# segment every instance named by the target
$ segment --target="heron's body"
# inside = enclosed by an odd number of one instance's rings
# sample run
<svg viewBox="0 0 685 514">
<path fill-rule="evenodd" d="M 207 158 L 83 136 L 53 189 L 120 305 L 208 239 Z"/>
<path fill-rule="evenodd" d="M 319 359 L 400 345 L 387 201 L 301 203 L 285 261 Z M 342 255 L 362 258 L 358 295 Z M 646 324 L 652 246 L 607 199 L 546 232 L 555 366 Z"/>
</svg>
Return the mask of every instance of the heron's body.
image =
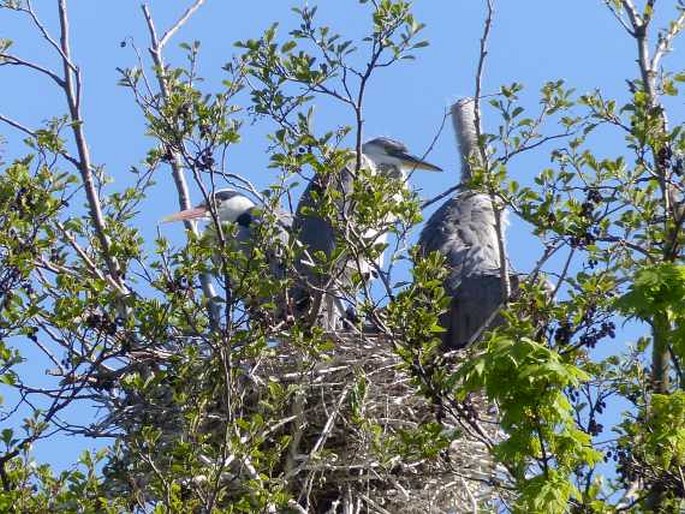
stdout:
<svg viewBox="0 0 685 514">
<path fill-rule="evenodd" d="M 338 172 L 325 176 L 319 174 L 315 175 L 305 190 L 298 205 L 293 227 L 293 231 L 303 248 L 303 253 L 296 266 L 300 279 L 291 294 L 295 307 L 296 314 L 300 316 L 310 314 L 310 309 L 315 310 L 320 316 L 322 326 L 328 330 L 334 330 L 345 316 L 344 295 L 343 287 L 350 282 L 351 269 L 348 269 L 350 263 L 343 261 L 337 265 L 323 264 L 320 257 L 331 258 L 339 244 L 334 226 L 330 219 L 307 213 L 308 210 L 317 210 L 317 200 L 327 189 L 332 188 L 340 192 L 341 196 L 336 205 L 341 220 L 349 216 L 351 206 L 348 198 L 352 192 L 353 182 L 353 174 L 352 165 L 347 165 Z M 330 270 L 330 274 L 322 274 L 316 269 L 320 266 Z M 323 289 L 329 294 L 322 294 Z"/>
<path fill-rule="evenodd" d="M 437 251 L 445 256 L 448 275 L 444 284 L 446 292 L 452 299 L 449 310 L 441 316 L 441 323 L 446 332 L 442 335 L 445 347 L 453 349 L 465 347 L 474 340 L 487 325 L 492 326 L 504 297 L 503 284 L 501 277 L 501 261 L 495 215 L 491 196 L 468 189 L 471 159 L 478 157 L 474 104 L 471 99 L 462 99 L 452 107 L 452 116 L 462 159 L 462 190 L 435 211 L 423 228 L 418 243 L 424 254 Z"/>
<path fill-rule="evenodd" d="M 346 316 L 345 299 L 353 296 L 360 284 L 353 277 L 366 281 L 371 280 L 383 264 L 382 254 L 374 261 L 364 257 L 355 258 L 350 252 L 342 251 L 341 238 L 347 235 L 339 233 L 342 226 L 352 220 L 355 207 L 350 197 L 355 186 L 355 164 L 351 162 L 340 170 L 325 176 L 319 174 L 315 175 L 301 197 L 293 227 L 293 231 L 302 245 L 304 255 L 297 266 L 301 280 L 291 292 L 299 314 L 307 313 L 316 315 L 325 329 L 332 330 L 338 328 Z M 368 170 L 373 174 L 379 173 L 405 183 L 408 172 L 414 168 L 440 172 L 440 168 L 411 155 L 403 144 L 387 138 L 376 138 L 362 145 L 361 168 Z M 387 230 L 395 219 L 389 215 L 380 226 L 363 229 L 360 246 L 367 247 L 386 244 Z M 318 214 L 322 195 L 332 189 L 337 192 L 335 223 L 330 219 Z M 335 263 L 327 262 L 322 266 L 322 259 L 316 257 L 324 254 L 326 260 L 334 259 Z M 315 268 L 325 267 L 326 274 Z M 386 201 L 395 201 L 393 197 Z M 355 231 L 355 227 L 347 227 Z"/>
<path fill-rule="evenodd" d="M 263 210 L 247 197 L 231 189 L 222 189 L 214 192 L 212 196 L 214 204 L 214 212 L 218 221 L 221 225 L 225 240 L 227 245 L 236 245 L 236 249 L 246 254 L 250 261 L 252 253 L 256 247 L 256 232 L 265 221 Z M 260 249 L 266 256 L 271 277 L 279 279 L 283 278 L 286 270 L 282 260 L 282 250 L 288 242 L 293 219 L 291 215 L 278 209 L 274 214 L 276 227 L 273 240 L 269 242 L 267 248 Z M 205 221 L 208 225 L 204 232 L 203 237 L 211 242 L 218 242 L 217 227 L 210 208 L 206 201 L 194 208 L 183 211 L 167 217 L 164 221 L 190 220 L 195 219 Z M 267 300 L 263 298 L 251 299 L 250 303 L 257 305 Z M 283 305 L 278 305 L 277 311 L 282 314 L 285 310 Z M 285 299 L 279 299 L 277 303 L 283 303 Z"/>
<path fill-rule="evenodd" d="M 453 298 L 449 310 L 442 316 L 441 323 L 446 330 L 443 339 L 448 348 L 460 348 L 467 345 L 502 302 L 503 295 L 500 271 L 499 249 L 492 202 L 488 195 L 466 190 L 444 203 L 431 217 L 424 226 L 418 243 L 425 254 L 437 251 L 445 256 L 448 274 L 444 284 L 446 293 Z"/>
<path fill-rule="evenodd" d="M 500 263 L 499 258 L 499 250 L 492 202 L 489 195 L 465 191 L 445 202 L 427 221 L 420 235 L 419 244 L 427 254 L 437 250 L 445 256 L 449 269 L 449 275 L 446 284 L 450 290 L 455 290 L 463 278 L 475 275 L 488 275 L 499 276 Z"/>
</svg>

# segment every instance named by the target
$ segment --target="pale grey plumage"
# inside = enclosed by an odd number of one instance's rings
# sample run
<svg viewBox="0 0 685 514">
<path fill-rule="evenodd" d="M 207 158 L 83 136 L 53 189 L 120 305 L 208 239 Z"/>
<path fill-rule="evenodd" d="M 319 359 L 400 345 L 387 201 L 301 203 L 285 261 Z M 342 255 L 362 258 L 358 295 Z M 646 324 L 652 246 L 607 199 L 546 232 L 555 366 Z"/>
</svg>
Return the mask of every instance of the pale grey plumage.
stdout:
<svg viewBox="0 0 685 514">
<path fill-rule="evenodd" d="M 329 258 L 335 255 L 340 239 L 331 221 L 315 213 L 318 206 L 317 198 L 330 187 L 341 193 L 337 215 L 339 220 L 353 220 L 352 212 L 354 208 L 349 198 L 354 186 L 355 164 L 351 162 L 336 173 L 314 176 L 301 197 L 292 228 L 305 252 L 296 267 L 301 279 L 292 290 L 292 295 L 297 313 L 318 314 L 318 320 L 326 330 L 336 330 L 347 316 L 343 297 L 354 295 L 353 275 L 360 275 L 363 281 L 370 280 L 382 264 L 382 254 L 375 264 L 364 260 L 357 262 L 349 255 L 342 255 L 329 274 L 320 274 L 315 270 L 316 262 L 311 262 L 319 251 Z M 379 137 L 366 142 L 362 147 L 362 168 L 405 182 L 408 172 L 413 169 L 437 171 L 441 169 L 409 153 L 405 145 L 391 138 Z M 368 243 L 379 244 L 386 242 L 387 234 L 380 226 L 377 230 L 367 230 L 362 236 Z M 385 219 L 386 226 L 394 220 Z"/>
<path fill-rule="evenodd" d="M 263 209 L 257 206 L 254 202 L 244 195 L 232 189 L 218 189 L 211 195 L 215 214 L 222 227 L 229 223 L 235 231 L 229 234 L 225 229 L 224 234 L 227 243 L 249 256 L 255 247 L 255 231 L 258 226 L 266 222 Z M 267 258 L 271 276 L 279 279 L 285 276 L 286 270 L 283 260 L 283 248 L 288 244 L 293 220 L 292 215 L 279 209 L 274 212 L 275 224 L 274 239 L 263 250 Z M 216 243 L 218 238 L 216 232 L 217 228 L 212 217 L 212 211 L 207 202 L 203 202 L 194 208 L 179 212 L 167 217 L 162 221 L 201 220 L 208 223 L 202 237 Z M 277 315 L 281 316 L 285 311 L 285 298 L 278 298 Z M 266 302 L 265 297 L 249 300 L 256 305 Z M 217 258 L 216 262 L 221 263 Z"/>
<path fill-rule="evenodd" d="M 422 230 L 418 244 L 425 255 L 437 251 L 444 255 L 449 272 L 444 284 L 447 294 L 452 297 L 450 308 L 441 318 L 441 323 L 446 330 L 442 340 L 447 348 L 460 348 L 466 346 L 501 305 L 503 296 L 503 288 L 500 272 L 500 258 L 495 216 L 490 195 L 475 192 L 462 187 L 461 191 L 442 205 L 429 219 Z M 462 186 L 470 177 L 469 159 L 476 157 L 473 152 L 477 150 L 473 100 L 464 98 L 452 107 L 452 117 L 462 159 Z"/>
</svg>

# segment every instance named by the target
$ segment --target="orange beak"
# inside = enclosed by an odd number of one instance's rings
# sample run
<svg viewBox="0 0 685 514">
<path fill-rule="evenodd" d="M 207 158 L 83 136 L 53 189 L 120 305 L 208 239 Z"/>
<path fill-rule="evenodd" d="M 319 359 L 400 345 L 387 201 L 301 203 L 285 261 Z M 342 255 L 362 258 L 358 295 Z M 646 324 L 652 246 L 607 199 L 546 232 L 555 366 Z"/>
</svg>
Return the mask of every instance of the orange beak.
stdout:
<svg viewBox="0 0 685 514">
<path fill-rule="evenodd" d="M 179 221 L 200 219 L 201 218 L 206 218 L 208 211 L 207 207 L 203 206 L 197 207 L 181 211 L 171 215 L 165 217 L 161 220 L 163 224 L 164 223 Z"/>
</svg>

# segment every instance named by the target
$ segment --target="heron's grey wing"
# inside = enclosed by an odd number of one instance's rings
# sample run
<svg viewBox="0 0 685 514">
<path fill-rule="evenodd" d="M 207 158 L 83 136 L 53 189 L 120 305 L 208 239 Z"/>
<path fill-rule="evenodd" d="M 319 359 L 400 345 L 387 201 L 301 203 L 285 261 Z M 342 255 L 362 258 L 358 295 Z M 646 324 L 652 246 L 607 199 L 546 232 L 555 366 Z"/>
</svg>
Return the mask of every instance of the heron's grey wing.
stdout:
<svg viewBox="0 0 685 514">
<path fill-rule="evenodd" d="M 481 193 L 465 192 L 445 202 L 429 219 L 420 235 L 419 244 L 424 254 L 437 251 L 445 255 L 449 272 L 445 285 L 446 291 L 452 298 L 450 309 L 441 317 L 441 323 L 446 329 L 443 339 L 446 346 L 452 349 L 464 347 L 489 319 L 502 302 L 502 287 L 499 267 L 499 251 L 494 214 L 490 197 Z"/>
<path fill-rule="evenodd" d="M 453 297 L 448 310 L 441 318 L 441 324 L 446 330 L 443 336 L 443 342 L 448 349 L 457 349 L 466 347 L 488 322 L 491 329 L 502 322 L 501 316 L 495 314 L 502 304 L 503 286 L 500 276 L 491 275 L 471 275 L 471 276 L 463 278 Z"/>
<path fill-rule="evenodd" d="M 499 251 L 494 214 L 490 197 L 479 193 L 465 192 L 447 201 L 429 218 L 420 235 L 419 245 L 425 255 L 437 250 L 445 256 L 450 270 L 446 285 L 449 294 L 453 294 L 465 277 L 476 275 L 499 275 Z"/>
<path fill-rule="evenodd" d="M 320 216 L 310 211 L 316 211 L 317 207 L 314 197 L 312 196 L 313 192 L 320 193 L 323 189 L 316 183 L 317 177 L 315 177 L 305 190 L 298 205 L 295 217 L 293 223 L 293 232 L 297 237 L 303 248 L 309 255 L 302 256 L 304 259 L 313 258 L 314 254 L 320 251 L 324 252 L 327 256 L 331 255 L 335 247 L 335 235 L 330 221 L 324 219 Z"/>
<path fill-rule="evenodd" d="M 352 191 L 353 177 L 351 167 L 347 166 L 339 172 L 324 176 L 318 174 L 314 176 L 301 196 L 292 225 L 292 232 L 298 240 L 302 247 L 302 254 L 296 265 L 297 272 L 302 278 L 294 287 L 291 295 L 295 303 L 295 309 L 299 314 L 309 310 L 314 293 L 313 289 L 324 287 L 330 278 L 316 272 L 316 256 L 320 251 L 327 257 L 332 256 L 336 248 L 336 235 L 335 230 L 330 220 L 325 219 L 317 213 L 319 206 L 318 198 L 329 188 L 334 188 L 343 193 L 343 198 Z M 344 314 L 344 312 L 335 312 L 325 313 L 325 318 L 336 319 Z M 350 205 L 344 202 L 340 205 L 341 211 L 341 216 L 346 215 Z"/>
</svg>

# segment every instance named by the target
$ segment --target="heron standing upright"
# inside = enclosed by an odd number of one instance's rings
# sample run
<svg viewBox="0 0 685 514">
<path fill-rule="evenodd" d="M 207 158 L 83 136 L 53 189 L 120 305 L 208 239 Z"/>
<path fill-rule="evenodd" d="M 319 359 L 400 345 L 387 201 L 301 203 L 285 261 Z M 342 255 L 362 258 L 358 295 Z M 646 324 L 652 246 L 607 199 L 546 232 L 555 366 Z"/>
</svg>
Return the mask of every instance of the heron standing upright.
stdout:
<svg viewBox="0 0 685 514">
<path fill-rule="evenodd" d="M 293 231 L 305 250 L 304 255 L 297 266 L 301 279 L 295 287 L 292 294 L 296 312 L 301 315 L 308 314 L 314 319 L 318 318 L 325 330 L 336 330 L 347 317 L 344 297 L 354 294 L 353 276 L 360 276 L 363 281 L 370 281 L 382 264 L 382 252 L 374 263 L 366 259 L 356 259 L 348 252 L 336 253 L 341 250 L 341 224 L 319 214 L 323 195 L 331 188 L 339 193 L 335 214 L 337 222 L 349 223 L 353 218 L 354 203 L 349 200 L 355 186 L 355 165 L 351 163 L 337 172 L 325 175 L 315 175 L 301 197 L 293 225 Z M 391 138 L 379 137 L 365 142 L 362 146 L 361 167 L 374 174 L 378 173 L 405 184 L 409 173 L 414 170 L 443 171 L 439 167 L 409 153 L 405 145 Z M 384 219 L 383 226 L 365 230 L 361 235 L 367 247 L 385 244 L 387 237 L 387 228 L 394 220 L 394 216 Z M 335 265 L 329 266 L 323 264 L 330 258 L 335 258 Z M 319 267 L 326 267 L 327 273 L 321 274 Z M 323 263 L 316 257 L 324 255 Z M 394 197 L 383 201 L 394 202 Z"/>
<path fill-rule="evenodd" d="M 468 189 L 467 184 L 471 177 L 470 161 L 478 159 L 478 148 L 474 101 L 470 98 L 465 98 L 452 105 L 452 117 L 461 156 L 462 175 L 460 188 L 456 195 L 443 204 L 429 219 L 422 230 L 418 243 L 424 255 L 437 250 L 445 256 L 449 272 L 444 285 L 447 293 L 452 299 L 449 310 L 442 316 L 441 323 L 446 330 L 442 337 L 446 348 L 455 349 L 467 346 L 492 319 L 503 302 L 504 287 L 501 275 L 501 260 L 495 215 L 491 196 Z"/>
<path fill-rule="evenodd" d="M 258 225 L 264 222 L 263 211 L 248 197 L 234 190 L 226 188 L 217 190 L 210 196 L 213 206 L 213 210 L 208 202 L 202 202 L 196 207 L 173 214 L 164 218 L 162 222 L 169 222 L 185 220 L 203 220 L 211 223 L 213 219 L 213 211 L 216 215 L 217 221 L 222 225 L 235 224 L 236 230 L 235 235 L 231 237 L 238 244 L 237 248 L 249 255 L 255 244 L 255 231 Z M 274 213 L 276 226 L 275 239 L 264 252 L 267 258 L 270 272 L 273 278 L 282 279 L 285 273 L 285 266 L 282 260 L 282 250 L 288 241 L 293 220 L 291 214 L 278 210 Z M 216 226 L 210 224 L 204 235 L 213 241 L 217 241 Z M 285 305 L 277 305 L 278 313 L 284 312 Z M 258 299 L 262 304 L 265 299 Z M 284 299 L 278 301 L 283 303 Z"/>
</svg>

